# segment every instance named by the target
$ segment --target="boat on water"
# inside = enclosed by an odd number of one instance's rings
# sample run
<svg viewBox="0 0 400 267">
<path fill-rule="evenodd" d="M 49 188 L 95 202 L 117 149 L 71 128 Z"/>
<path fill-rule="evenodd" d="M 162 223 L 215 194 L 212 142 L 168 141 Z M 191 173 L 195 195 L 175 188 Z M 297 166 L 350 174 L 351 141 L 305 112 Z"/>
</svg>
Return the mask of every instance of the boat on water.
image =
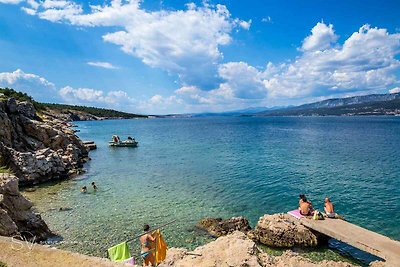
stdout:
<svg viewBox="0 0 400 267">
<path fill-rule="evenodd" d="M 118 147 L 137 147 L 138 143 L 134 138 L 130 137 L 127 138 L 129 139 L 122 141 L 121 141 L 118 135 L 113 135 L 111 141 L 109 141 L 109 146 Z"/>
</svg>

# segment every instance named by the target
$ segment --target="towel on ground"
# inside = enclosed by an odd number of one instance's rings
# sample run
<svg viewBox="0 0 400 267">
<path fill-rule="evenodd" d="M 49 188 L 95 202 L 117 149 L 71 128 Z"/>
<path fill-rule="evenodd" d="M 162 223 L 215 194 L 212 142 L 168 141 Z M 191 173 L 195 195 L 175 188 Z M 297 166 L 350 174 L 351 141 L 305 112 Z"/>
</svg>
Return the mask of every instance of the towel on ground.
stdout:
<svg viewBox="0 0 400 267">
<path fill-rule="evenodd" d="M 296 209 L 297 210 L 294 210 L 287 212 L 288 214 L 293 216 L 298 219 L 300 219 L 304 217 L 304 216 L 300 214 L 300 210 Z"/>
</svg>

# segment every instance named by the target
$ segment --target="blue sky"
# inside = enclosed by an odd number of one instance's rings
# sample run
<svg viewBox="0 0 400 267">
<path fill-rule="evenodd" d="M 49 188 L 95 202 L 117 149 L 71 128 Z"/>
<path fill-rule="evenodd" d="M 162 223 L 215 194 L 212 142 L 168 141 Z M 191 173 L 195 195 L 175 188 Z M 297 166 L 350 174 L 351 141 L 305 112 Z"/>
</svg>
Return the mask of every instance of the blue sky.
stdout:
<svg viewBox="0 0 400 267">
<path fill-rule="evenodd" d="M 400 92 L 400 33 L 400 1 L 329 1 L 177 1 L 129 1 L 17 0 L 0 0 L 0 86 L 7 86 L 29 93 L 40 101 L 69 103 L 113 108 L 131 112 L 164 114 L 173 113 L 235 110 L 249 107 L 299 104 L 328 98 L 375 93 Z"/>
</svg>

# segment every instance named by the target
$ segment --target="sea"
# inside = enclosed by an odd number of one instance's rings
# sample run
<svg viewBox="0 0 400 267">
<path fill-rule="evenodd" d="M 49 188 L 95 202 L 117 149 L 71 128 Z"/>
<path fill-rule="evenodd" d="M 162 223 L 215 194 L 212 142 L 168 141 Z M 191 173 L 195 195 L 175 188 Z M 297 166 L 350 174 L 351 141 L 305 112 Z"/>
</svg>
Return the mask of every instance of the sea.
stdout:
<svg viewBox="0 0 400 267">
<path fill-rule="evenodd" d="M 199 220 L 206 217 L 229 218 L 233 216 L 246 216 L 253 227 L 262 215 L 289 211 L 297 208 L 299 194 L 303 193 L 311 200 L 315 208 L 322 210 L 325 196 L 331 197 L 337 212 L 351 222 L 400 241 L 400 117 L 238 117 L 167 118 L 90 121 L 75 122 L 81 139 L 95 141 L 98 149 L 90 152 L 90 161 L 85 165 L 86 173 L 69 180 L 44 184 L 24 191 L 53 231 L 63 238 L 53 246 L 95 256 L 105 256 L 107 247 L 134 238 L 130 244 L 134 254 L 139 252 L 139 246 L 136 236 L 141 233 L 144 224 L 156 227 L 172 221 L 162 232 L 169 246 L 192 249 L 214 239 L 196 227 Z M 332 239 L 329 244 L 319 249 L 297 250 L 314 261 L 325 259 L 342 260 L 365 265 L 377 258 Z M 119 147 L 109 147 L 108 142 L 115 133 L 124 139 L 131 135 L 140 143 L 137 148 Z M 268 252 L 279 255 L 280 249 L 265 248 Z M 95 192 L 89 185 L 94 181 L 99 189 Z M 87 185 L 88 193 L 80 193 L 80 187 Z"/>
</svg>

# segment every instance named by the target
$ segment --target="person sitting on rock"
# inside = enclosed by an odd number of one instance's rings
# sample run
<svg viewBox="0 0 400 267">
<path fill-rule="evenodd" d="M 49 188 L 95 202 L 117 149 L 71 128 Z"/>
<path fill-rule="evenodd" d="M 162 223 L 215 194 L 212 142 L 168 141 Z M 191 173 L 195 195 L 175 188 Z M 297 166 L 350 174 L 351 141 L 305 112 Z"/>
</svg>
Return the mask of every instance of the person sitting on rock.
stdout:
<svg viewBox="0 0 400 267">
<path fill-rule="evenodd" d="M 87 188 L 88 187 L 84 186 L 79 190 L 83 193 L 87 193 Z"/>
<path fill-rule="evenodd" d="M 301 215 L 306 216 L 311 216 L 313 213 L 314 212 L 311 201 L 307 200 L 306 196 L 303 194 L 300 195 L 299 206 L 299 210 Z"/>
<path fill-rule="evenodd" d="M 324 201 L 325 202 L 324 207 L 325 212 L 327 217 L 330 218 L 335 218 L 336 216 L 336 214 L 334 210 L 334 206 L 333 204 L 327 196 Z"/>
<path fill-rule="evenodd" d="M 96 191 L 97 190 L 97 186 L 96 186 L 95 182 L 92 182 L 91 184 L 94 190 Z"/>
</svg>

